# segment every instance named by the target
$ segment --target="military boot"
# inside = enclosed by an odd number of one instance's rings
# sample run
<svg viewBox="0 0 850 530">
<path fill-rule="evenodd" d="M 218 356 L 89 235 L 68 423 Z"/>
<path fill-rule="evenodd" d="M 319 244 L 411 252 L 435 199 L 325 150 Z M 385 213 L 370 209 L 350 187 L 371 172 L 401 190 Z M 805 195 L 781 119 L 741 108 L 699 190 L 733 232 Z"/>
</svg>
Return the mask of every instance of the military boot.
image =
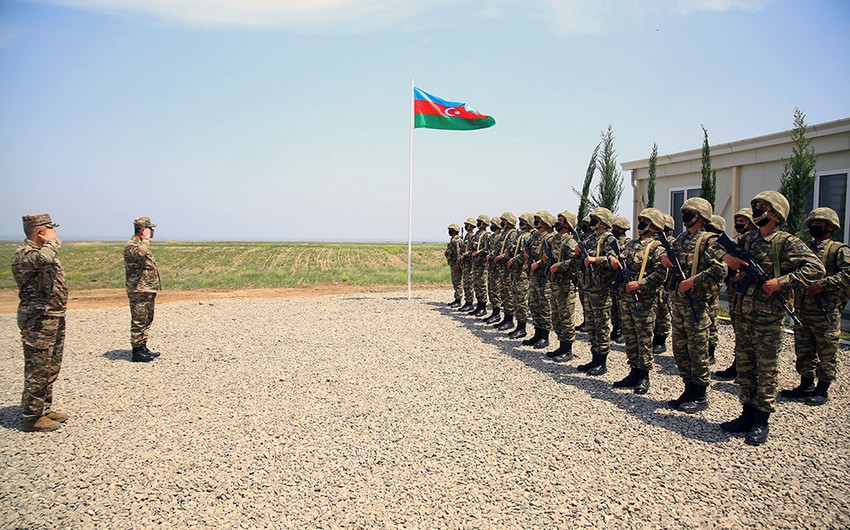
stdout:
<svg viewBox="0 0 850 530">
<path fill-rule="evenodd" d="M 828 401 L 828 390 L 831 383 L 819 380 L 816 387 L 811 395 L 805 398 L 805 404 L 812 406 L 818 406 L 822 405 Z"/>
<path fill-rule="evenodd" d="M 467 313 L 468 315 L 472 316 L 476 315 L 474 314 L 479 311 L 481 307 L 481 303 L 477 302 Z"/>
<path fill-rule="evenodd" d="M 41 416 L 37 418 L 29 417 L 23 419 L 23 430 L 26 432 L 47 432 L 56 430 L 61 426 L 60 422 L 53 420 L 46 416 Z"/>
<path fill-rule="evenodd" d="M 647 393 L 650 387 L 650 379 L 649 370 L 639 370 L 638 380 L 634 387 L 634 393 L 637 394 L 642 395 Z"/>
<path fill-rule="evenodd" d="M 456 308 L 461 306 L 461 299 L 459 298 L 455 298 L 452 302 L 447 304 L 449 308 Z"/>
<path fill-rule="evenodd" d="M 796 399 L 805 398 L 812 395 L 815 390 L 814 379 L 813 377 L 801 376 L 801 380 L 800 385 L 793 389 L 780 391 L 780 396 L 787 398 Z"/>
<path fill-rule="evenodd" d="M 596 366 L 592 367 L 587 371 L 587 375 L 593 376 L 597 376 L 604 375 L 607 371 L 607 354 L 602 355 L 598 355 L 598 360 Z"/>
<path fill-rule="evenodd" d="M 621 328 L 618 325 L 612 328 L 610 336 L 610 340 L 619 344 L 623 343 L 624 340 Z"/>
<path fill-rule="evenodd" d="M 573 342 L 561 342 L 561 343 L 558 349 L 561 353 L 556 357 L 554 357 L 554 361 L 559 362 L 567 362 L 573 359 L 574 355 L 572 351 Z"/>
<path fill-rule="evenodd" d="M 737 371 L 735 361 L 727 368 L 723 370 L 717 371 L 714 374 L 717 378 L 722 379 L 734 379 L 737 375 Z"/>
<path fill-rule="evenodd" d="M 666 352 L 666 341 L 667 337 L 665 336 L 657 335 L 653 337 L 652 348 L 652 354 L 660 354 Z"/>
<path fill-rule="evenodd" d="M 715 364 L 716 360 L 715 352 L 716 350 L 716 344 L 709 344 L 708 349 L 708 361 L 709 365 L 711 365 Z"/>
<path fill-rule="evenodd" d="M 682 403 L 689 401 L 691 395 L 693 391 L 693 384 L 685 382 L 685 387 L 683 393 L 677 398 L 673 400 L 669 400 L 667 403 L 668 407 L 673 409 L 678 410 Z"/>
<path fill-rule="evenodd" d="M 516 339 L 521 338 L 527 336 L 527 330 L 526 332 L 527 322 L 517 322 L 517 327 L 512 332 L 508 334 L 508 338 Z"/>
<path fill-rule="evenodd" d="M 550 359 L 554 359 L 562 354 L 562 350 L 564 347 L 565 342 L 561 342 L 558 347 L 554 350 L 545 353 L 545 356 Z"/>
<path fill-rule="evenodd" d="M 724 431 L 730 433 L 739 433 L 748 432 L 753 426 L 756 410 L 752 405 L 744 404 L 741 415 L 737 418 L 720 424 L 720 428 Z"/>
<path fill-rule="evenodd" d="M 44 416 L 56 422 L 60 423 L 64 423 L 69 418 L 68 414 L 52 410 L 47 413 Z"/>
<path fill-rule="evenodd" d="M 614 382 L 612 386 L 615 388 L 625 388 L 634 387 L 637 383 L 640 375 L 640 371 L 636 368 L 631 368 L 630 372 L 624 379 Z"/>
<path fill-rule="evenodd" d="M 132 351 L 131 360 L 133 362 L 149 362 L 155 359 L 150 355 L 145 352 L 143 347 L 133 347 Z"/>
<path fill-rule="evenodd" d="M 549 347 L 549 338 L 550 330 L 542 329 L 541 328 L 540 337 L 537 342 L 532 345 L 536 349 L 541 349 Z"/>
<path fill-rule="evenodd" d="M 581 323 L 575 327 L 576 332 L 583 332 L 585 331 L 586 323 L 585 321 L 581 321 L 583 322 Z"/>
<path fill-rule="evenodd" d="M 577 371 L 586 372 L 593 368 L 595 368 L 599 362 L 599 354 L 593 354 L 590 362 L 580 365 L 576 366 Z"/>
<path fill-rule="evenodd" d="M 500 307 L 494 306 L 493 309 L 492 314 L 485 319 L 485 323 L 490 324 L 497 323 L 500 319 L 501 315 L 501 311 Z"/>
<path fill-rule="evenodd" d="M 542 329 L 536 326 L 535 327 L 534 333 L 532 337 L 522 341 L 522 345 L 528 346 L 532 346 L 540 340 L 541 336 Z"/>
<path fill-rule="evenodd" d="M 769 425 L 768 425 L 770 413 L 757 410 L 755 410 L 752 427 L 745 436 L 745 442 L 749 445 L 758 446 L 763 444 L 767 441 L 769 434 Z"/>
<path fill-rule="evenodd" d="M 501 322 L 494 324 L 494 328 L 500 331 L 509 330 L 514 324 L 513 314 L 506 312 L 504 314 L 504 318 Z"/>
<path fill-rule="evenodd" d="M 466 311 L 473 307 L 473 303 L 470 301 L 466 301 L 463 305 L 457 308 L 458 311 Z"/>
<path fill-rule="evenodd" d="M 472 316 L 479 317 L 485 315 L 487 310 L 486 307 L 487 306 L 486 302 L 484 302 L 479 304 L 474 312 L 470 313 Z"/>
<path fill-rule="evenodd" d="M 707 386 L 697 385 L 699 384 L 692 384 L 692 392 L 687 401 L 681 403 L 678 409 L 685 413 L 692 414 L 702 411 L 708 408 L 708 402 L 706 394 L 707 390 Z"/>
<path fill-rule="evenodd" d="M 143 352 L 150 356 L 154 358 L 158 358 L 160 355 L 160 353 L 149 350 L 145 343 L 142 347 Z"/>
</svg>

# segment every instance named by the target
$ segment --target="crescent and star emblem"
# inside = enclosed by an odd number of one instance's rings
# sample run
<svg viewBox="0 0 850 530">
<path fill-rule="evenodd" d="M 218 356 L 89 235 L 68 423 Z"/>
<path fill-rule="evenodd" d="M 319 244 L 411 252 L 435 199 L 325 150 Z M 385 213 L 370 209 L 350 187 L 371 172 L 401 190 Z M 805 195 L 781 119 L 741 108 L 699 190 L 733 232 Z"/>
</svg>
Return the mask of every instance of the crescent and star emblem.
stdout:
<svg viewBox="0 0 850 530">
<path fill-rule="evenodd" d="M 452 107 L 450 107 L 445 109 L 445 114 L 448 116 L 458 116 L 462 113 L 461 112 L 458 108 Z"/>
</svg>

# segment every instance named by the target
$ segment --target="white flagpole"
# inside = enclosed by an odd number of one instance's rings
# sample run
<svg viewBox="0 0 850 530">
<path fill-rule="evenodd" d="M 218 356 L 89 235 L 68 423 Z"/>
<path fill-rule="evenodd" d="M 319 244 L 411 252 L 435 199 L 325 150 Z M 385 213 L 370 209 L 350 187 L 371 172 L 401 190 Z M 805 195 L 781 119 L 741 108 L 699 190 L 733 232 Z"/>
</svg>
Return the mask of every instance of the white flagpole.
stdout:
<svg viewBox="0 0 850 530">
<path fill-rule="evenodd" d="M 411 274 L 412 248 L 412 201 L 413 179 L 413 142 L 414 120 L 414 79 L 411 77 L 410 100 L 410 134 L 409 157 L 409 201 L 408 208 L 409 212 L 408 217 L 408 258 L 407 269 L 408 291 L 408 300 L 412 299 Z"/>
</svg>

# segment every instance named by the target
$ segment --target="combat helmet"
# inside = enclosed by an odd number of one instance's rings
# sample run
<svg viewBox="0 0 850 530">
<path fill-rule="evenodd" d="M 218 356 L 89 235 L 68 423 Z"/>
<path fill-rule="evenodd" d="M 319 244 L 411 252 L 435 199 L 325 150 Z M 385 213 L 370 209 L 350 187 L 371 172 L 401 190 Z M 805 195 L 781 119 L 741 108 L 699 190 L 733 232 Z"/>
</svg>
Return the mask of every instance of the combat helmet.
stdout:
<svg viewBox="0 0 850 530">
<path fill-rule="evenodd" d="M 460 233 L 460 228 L 457 224 L 453 223 L 448 226 L 448 230 L 453 230 L 458 233 Z"/>
<path fill-rule="evenodd" d="M 505 212 L 500 215 L 503 221 L 503 227 L 505 227 L 505 223 L 510 227 L 514 227 L 517 222 L 517 217 L 513 213 L 509 212 Z"/>
<path fill-rule="evenodd" d="M 569 210 L 566 210 L 558 214 L 558 215 L 564 218 L 569 226 L 573 229 L 577 229 L 577 224 L 578 222 L 576 214 Z"/>
<path fill-rule="evenodd" d="M 752 209 L 748 207 L 744 207 L 739 210 L 735 213 L 734 218 L 740 217 L 744 217 L 748 222 L 752 223 L 753 221 Z"/>
<path fill-rule="evenodd" d="M 533 221 L 534 215 L 529 212 L 523 212 L 519 217 L 519 219 L 525 222 L 528 226 L 532 227 L 533 225 Z"/>
<path fill-rule="evenodd" d="M 598 207 L 591 211 L 590 216 L 592 218 L 596 218 L 603 224 L 610 228 L 613 224 L 613 216 L 612 212 L 608 209 L 603 207 Z"/>
<path fill-rule="evenodd" d="M 495 216 L 490 219 L 490 225 L 494 225 L 499 228 L 501 229 L 503 225 L 503 222 L 500 216 Z"/>
<path fill-rule="evenodd" d="M 689 211 L 698 214 L 704 219 L 706 223 L 710 222 L 713 213 L 713 209 L 710 203 L 705 199 L 701 197 L 692 197 L 684 202 L 681 208 L 681 211 Z"/>
<path fill-rule="evenodd" d="M 811 211 L 806 220 L 806 224 L 813 220 L 823 220 L 833 225 L 836 230 L 841 228 L 839 222 L 838 214 L 833 209 L 826 207 L 819 207 Z"/>
<path fill-rule="evenodd" d="M 645 219 L 658 231 L 663 230 L 665 225 L 665 215 L 658 209 L 650 207 L 651 208 L 646 208 L 639 213 L 638 220 Z"/>
<path fill-rule="evenodd" d="M 709 223 L 712 228 L 720 233 L 725 232 L 726 230 L 726 222 L 724 217 L 717 214 L 713 214 Z"/>
<path fill-rule="evenodd" d="M 553 227 L 555 223 L 555 217 L 549 212 L 545 210 L 542 210 L 533 215 L 541 220 L 540 221 L 550 227 Z"/>
<path fill-rule="evenodd" d="M 624 216 L 617 216 L 613 218 L 612 224 L 613 222 L 612 227 L 619 228 L 623 230 L 631 230 L 630 221 Z"/>
<path fill-rule="evenodd" d="M 490 217 L 484 214 L 480 214 L 476 219 L 476 221 L 480 221 L 484 223 L 486 225 L 484 226 L 489 226 L 490 222 Z"/>
<path fill-rule="evenodd" d="M 675 229 L 675 221 L 672 215 L 668 214 L 664 213 L 666 214 L 663 214 L 664 218 L 664 225 L 663 229 L 666 230 L 671 230 L 671 231 Z"/>
<path fill-rule="evenodd" d="M 773 190 L 767 190 L 756 195 L 751 201 L 751 206 L 756 202 L 767 202 L 771 207 L 781 218 L 779 222 L 780 224 L 785 221 L 790 210 L 790 205 L 786 197 L 777 191 Z"/>
</svg>

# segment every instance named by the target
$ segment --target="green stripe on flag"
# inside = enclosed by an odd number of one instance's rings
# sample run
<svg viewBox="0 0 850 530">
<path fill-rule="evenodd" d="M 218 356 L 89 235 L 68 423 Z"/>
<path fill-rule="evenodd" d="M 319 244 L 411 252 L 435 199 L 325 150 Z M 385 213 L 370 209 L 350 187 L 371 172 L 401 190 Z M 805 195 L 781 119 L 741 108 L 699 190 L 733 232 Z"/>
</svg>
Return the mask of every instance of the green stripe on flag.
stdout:
<svg viewBox="0 0 850 530">
<path fill-rule="evenodd" d="M 495 120 L 491 117 L 473 120 L 469 120 L 465 119 L 447 116 L 424 114 L 415 114 L 414 119 L 414 128 L 425 128 L 449 130 L 473 130 L 487 128 L 495 125 Z"/>
</svg>

